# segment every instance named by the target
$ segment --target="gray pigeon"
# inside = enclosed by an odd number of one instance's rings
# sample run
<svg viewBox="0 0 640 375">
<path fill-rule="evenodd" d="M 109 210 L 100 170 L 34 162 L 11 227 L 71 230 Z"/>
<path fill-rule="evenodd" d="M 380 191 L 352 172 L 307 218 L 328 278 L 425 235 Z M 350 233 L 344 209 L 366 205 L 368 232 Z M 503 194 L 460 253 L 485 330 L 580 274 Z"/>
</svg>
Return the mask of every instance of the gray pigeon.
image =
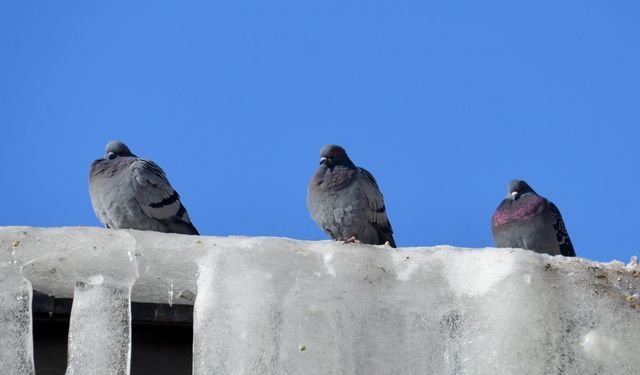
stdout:
<svg viewBox="0 0 640 375">
<path fill-rule="evenodd" d="M 92 204 L 97 217 L 107 228 L 149 230 L 161 232 L 197 235 L 198 232 L 191 222 L 188 214 L 181 202 L 178 194 L 171 186 L 163 170 L 152 161 L 142 159 L 133 154 L 124 143 L 117 141 L 111 141 L 106 147 L 106 154 L 104 158 L 96 160 L 92 164 L 89 177 L 90 193 Z"/>
<path fill-rule="evenodd" d="M 528 249 L 538 252 L 572 257 L 576 255 L 559 210 L 553 203 L 538 195 L 524 180 L 514 180 L 509 183 L 507 196 L 498 207 L 492 216 L 492 231 L 494 241 L 497 247 L 507 247 Z"/>
<path fill-rule="evenodd" d="M 320 152 L 320 165 L 309 184 L 307 194 L 307 206 L 311 216 L 322 229 L 331 237 L 336 240 L 353 241 L 369 244 L 384 244 L 388 242 L 390 246 L 396 247 L 391 226 L 387 216 L 382 194 L 379 189 L 375 179 L 367 170 L 354 165 L 343 148 L 336 145 L 325 145 Z"/>
</svg>

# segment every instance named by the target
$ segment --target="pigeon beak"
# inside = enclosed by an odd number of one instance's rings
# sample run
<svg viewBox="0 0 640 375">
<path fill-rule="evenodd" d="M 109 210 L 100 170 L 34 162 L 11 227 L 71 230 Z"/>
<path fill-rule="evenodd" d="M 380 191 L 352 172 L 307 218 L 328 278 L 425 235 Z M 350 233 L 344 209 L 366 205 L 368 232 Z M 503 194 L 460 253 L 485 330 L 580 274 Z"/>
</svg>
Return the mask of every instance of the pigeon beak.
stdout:
<svg viewBox="0 0 640 375">
<path fill-rule="evenodd" d="M 519 192 L 515 191 L 511 193 L 507 196 L 511 199 L 515 201 L 516 200 L 518 196 L 518 193 Z"/>
<path fill-rule="evenodd" d="M 323 156 L 320 160 L 320 163 L 319 164 L 321 165 L 326 164 L 324 165 L 328 164 L 328 158 L 324 157 Z"/>
</svg>

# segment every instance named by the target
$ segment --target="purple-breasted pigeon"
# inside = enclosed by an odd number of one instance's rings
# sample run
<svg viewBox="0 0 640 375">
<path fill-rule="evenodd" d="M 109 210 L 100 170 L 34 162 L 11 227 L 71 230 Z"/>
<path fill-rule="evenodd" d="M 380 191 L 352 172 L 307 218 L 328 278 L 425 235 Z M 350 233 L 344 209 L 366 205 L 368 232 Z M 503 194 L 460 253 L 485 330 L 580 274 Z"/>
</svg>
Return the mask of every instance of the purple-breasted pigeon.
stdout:
<svg viewBox="0 0 640 375">
<path fill-rule="evenodd" d="M 494 242 L 497 247 L 521 248 L 554 255 L 575 256 L 574 248 L 567 232 L 564 222 L 558 209 L 554 204 L 536 193 L 524 180 L 514 180 L 509 183 L 507 196 L 498 207 L 492 216 L 492 230 Z"/>
</svg>

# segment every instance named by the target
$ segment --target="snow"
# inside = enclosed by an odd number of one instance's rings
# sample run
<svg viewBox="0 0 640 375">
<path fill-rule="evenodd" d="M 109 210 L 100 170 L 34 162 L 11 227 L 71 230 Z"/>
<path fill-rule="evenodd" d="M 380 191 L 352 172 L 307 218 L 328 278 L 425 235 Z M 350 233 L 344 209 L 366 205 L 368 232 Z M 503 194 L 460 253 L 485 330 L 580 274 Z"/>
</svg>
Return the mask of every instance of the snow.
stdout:
<svg viewBox="0 0 640 375">
<path fill-rule="evenodd" d="M 325 241 L 299 241 L 282 238 L 250 237 L 210 237 L 87 228 L 46 228 L 2 227 L 0 231 L 0 358 L 14 374 L 33 374 L 30 322 L 31 288 L 60 297 L 75 297 L 71 317 L 68 374 L 129 373 L 130 333 L 129 295 L 133 301 L 194 305 L 194 374 L 232 373 L 237 374 L 388 374 L 392 373 L 493 374 L 565 373 L 570 374 L 633 374 L 640 370 L 640 270 L 637 261 L 600 263 L 578 258 L 553 257 L 515 249 L 464 249 L 445 246 L 400 249 Z"/>
</svg>

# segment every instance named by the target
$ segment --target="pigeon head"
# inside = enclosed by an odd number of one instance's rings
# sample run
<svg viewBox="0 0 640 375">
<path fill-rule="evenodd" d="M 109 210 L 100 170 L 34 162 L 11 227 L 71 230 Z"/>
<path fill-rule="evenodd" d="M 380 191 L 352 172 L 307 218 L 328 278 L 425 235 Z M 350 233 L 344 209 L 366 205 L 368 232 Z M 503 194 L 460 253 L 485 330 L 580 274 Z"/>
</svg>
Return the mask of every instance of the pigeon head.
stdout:
<svg viewBox="0 0 640 375">
<path fill-rule="evenodd" d="M 129 149 L 125 144 L 119 141 L 110 141 L 106 146 L 106 150 L 105 159 L 114 159 L 118 157 L 127 156 L 135 156 Z"/>
<path fill-rule="evenodd" d="M 530 193 L 534 193 L 534 191 L 525 181 L 521 180 L 511 180 L 508 186 L 508 190 L 507 199 L 510 199 L 514 201 L 520 198 L 523 194 Z"/>
<path fill-rule="evenodd" d="M 320 164 L 325 166 L 330 167 L 337 165 L 353 166 L 353 164 L 349 158 L 345 150 L 341 146 L 329 144 L 324 146 L 321 150 L 320 155 Z"/>
</svg>

